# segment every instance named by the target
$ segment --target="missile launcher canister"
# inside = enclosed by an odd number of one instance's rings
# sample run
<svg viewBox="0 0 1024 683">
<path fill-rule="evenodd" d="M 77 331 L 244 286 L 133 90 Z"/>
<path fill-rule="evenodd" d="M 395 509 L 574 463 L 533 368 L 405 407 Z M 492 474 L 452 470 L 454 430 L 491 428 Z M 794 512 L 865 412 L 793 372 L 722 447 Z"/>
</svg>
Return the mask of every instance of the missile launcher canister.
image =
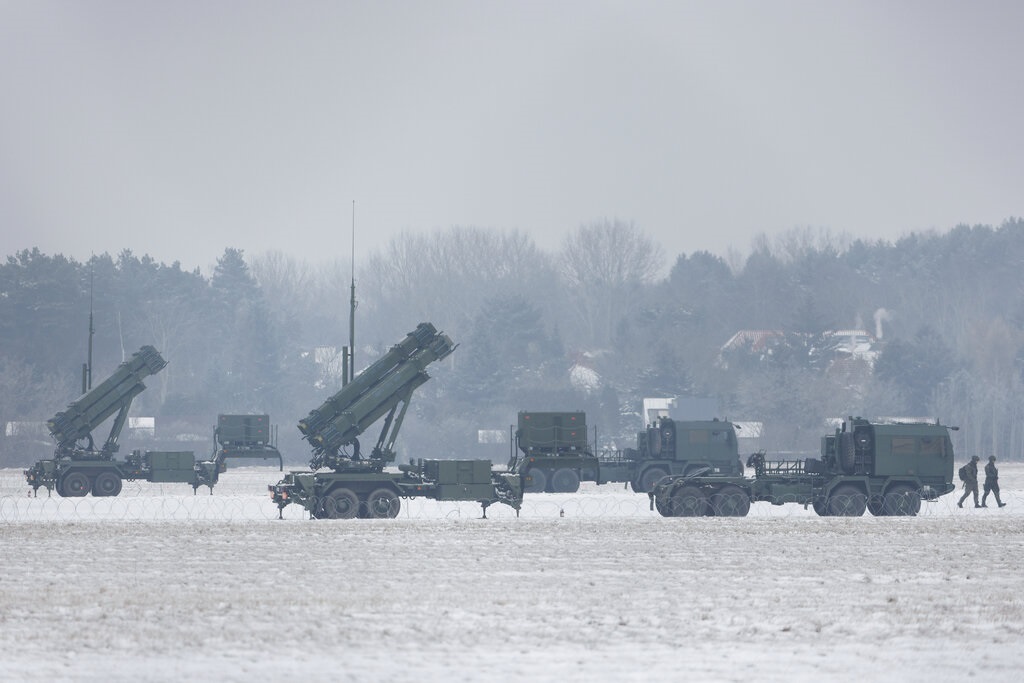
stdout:
<svg viewBox="0 0 1024 683">
<path fill-rule="evenodd" d="M 393 444 L 413 392 L 430 378 L 425 369 L 429 365 L 448 356 L 455 348 L 452 340 L 429 323 L 421 323 L 418 327 L 340 390 L 298 423 L 298 428 L 313 449 L 312 467 L 344 467 L 363 458 L 359 450 L 358 436 L 379 419 L 386 417 L 380 438 L 369 456 L 370 461 L 389 462 L 394 460 Z M 350 453 L 342 449 L 352 448 Z"/>
<path fill-rule="evenodd" d="M 65 411 L 59 412 L 47 422 L 48 429 L 57 443 L 58 455 L 74 456 L 77 444 L 87 444 L 84 450 L 93 451 L 94 447 L 91 432 L 101 423 L 116 413 L 118 414 L 108 438 L 101 451 L 107 458 L 117 450 L 117 439 L 126 419 L 132 400 L 145 389 L 142 379 L 161 371 L 167 363 L 153 346 L 144 346 L 128 360 L 120 365 L 110 377 L 71 403 Z"/>
</svg>

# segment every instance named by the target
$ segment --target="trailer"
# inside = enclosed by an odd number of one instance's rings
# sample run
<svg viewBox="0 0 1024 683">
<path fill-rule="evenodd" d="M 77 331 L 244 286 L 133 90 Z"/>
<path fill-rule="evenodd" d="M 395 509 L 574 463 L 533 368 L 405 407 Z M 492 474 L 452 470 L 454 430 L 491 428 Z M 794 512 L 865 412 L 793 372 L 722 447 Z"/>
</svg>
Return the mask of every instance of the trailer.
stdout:
<svg viewBox="0 0 1024 683">
<path fill-rule="evenodd" d="M 524 475 L 526 492 L 576 492 L 581 481 L 605 483 L 628 483 L 635 492 L 648 493 L 659 480 L 668 475 L 691 475 L 699 472 L 719 476 L 742 476 L 743 470 L 734 423 L 720 419 L 679 421 L 664 417 L 637 434 L 636 448 L 601 452 L 589 444 L 585 412 L 544 412 L 520 411 L 508 468 Z"/>
<path fill-rule="evenodd" d="M 430 379 L 425 367 L 450 355 L 456 347 L 448 336 L 438 332 L 431 323 L 423 323 L 299 422 L 298 429 L 313 448 L 309 471 L 293 471 L 269 488 L 271 499 L 278 505 L 280 518 L 286 505 L 299 504 L 314 518 L 340 519 L 394 517 L 400 512 L 400 499 L 424 497 L 439 500 L 480 502 L 485 516 L 488 505 L 501 502 L 519 510 L 522 502 L 522 479 L 518 473 L 494 471 L 489 460 L 418 459 L 394 468 L 389 466 L 396 460 L 394 445 L 414 390 Z M 384 420 L 378 440 L 368 453 L 362 449 L 358 437 L 379 420 Z"/>
<path fill-rule="evenodd" d="M 505 472 L 493 472 L 490 460 L 420 460 L 398 466 L 398 472 L 368 466 L 362 470 L 354 468 L 344 472 L 290 472 L 277 484 L 270 487 L 272 497 L 279 507 L 279 518 L 287 504 L 296 502 L 304 506 L 312 519 L 393 518 L 399 514 L 402 499 L 425 498 L 440 501 L 474 501 L 482 506 L 484 519 L 488 507 L 495 503 L 504 503 L 518 511 L 521 507 L 523 496 L 520 476 Z"/>
<path fill-rule="evenodd" d="M 769 462 L 762 451 L 749 456 L 748 465 L 754 469 L 754 477 L 722 477 L 703 472 L 665 477 L 656 483 L 649 495 L 653 508 L 666 517 L 714 516 L 731 517 L 747 515 L 752 503 L 765 501 L 775 505 L 794 503 L 813 508 L 819 516 L 860 516 L 869 511 L 876 516 L 914 516 L 920 512 L 922 501 L 935 501 L 954 490 L 953 474 L 954 452 L 948 430 L 957 429 L 936 423 L 905 423 L 871 422 L 862 418 L 849 417 L 835 433 L 822 438 L 820 458 Z"/>
<path fill-rule="evenodd" d="M 69 404 L 68 408 L 47 421 L 47 426 L 56 443 L 53 458 L 38 461 L 23 472 L 35 496 L 42 487 L 66 497 L 80 497 L 90 494 L 99 497 L 116 496 L 122 491 L 122 481 L 176 482 L 192 485 L 194 494 L 201 485 L 209 486 L 211 491 L 218 478 L 217 466 L 211 461 L 198 462 L 192 451 L 134 451 L 124 460 L 118 460 L 115 456 L 119 449 L 118 439 L 126 422 L 133 399 L 145 389 L 143 379 L 162 370 L 168 364 L 153 346 L 143 346 L 115 370 L 110 377 Z M 114 417 L 109 434 L 101 446 L 97 448 L 92 432 L 110 417 Z"/>
</svg>

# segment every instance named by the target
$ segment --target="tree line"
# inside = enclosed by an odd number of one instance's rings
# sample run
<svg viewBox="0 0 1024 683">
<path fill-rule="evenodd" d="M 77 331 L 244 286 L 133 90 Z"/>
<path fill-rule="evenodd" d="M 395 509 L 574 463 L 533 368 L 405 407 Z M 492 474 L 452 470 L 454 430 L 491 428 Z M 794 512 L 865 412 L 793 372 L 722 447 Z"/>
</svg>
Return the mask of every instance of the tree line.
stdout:
<svg viewBox="0 0 1024 683">
<path fill-rule="evenodd" d="M 525 232 L 461 228 L 400 235 L 350 267 L 347 257 L 318 267 L 281 253 L 246 254 L 241 246 L 225 249 L 209 276 L 130 252 L 97 255 L 84 262 L 31 249 L 8 256 L 0 270 L 0 425 L 37 423 L 50 417 L 80 394 L 90 309 L 94 320 L 93 377 L 99 382 L 141 345 L 153 344 L 170 363 L 134 402 L 132 414 L 157 416 L 159 442 L 197 450 L 212 446 L 212 427 L 218 413 L 266 412 L 280 425 L 280 447 L 294 464 L 309 458 L 294 424 L 340 387 L 338 355 L 348 340 L 350 282 L 357 284 L 356 369 L 363 368 L 422 321 L 431 321 L 460 345 L 413 397 L 399 446 L 408 457 L 502 457 L 509 445 L 481 445 L 480 433 L 507 433 L 519 410 L 585 410 L 606 445 L 631 446 L 641 425 L 640 404 L 643 397 L 702 397 L 714 400 L 722 417 L 763 422 L 762 443 L 768 450 L 814 452 L 831 419 L 848 415 L 927 417 L 958 425 L 957 446 L 965 452 L 1019 458 L 1024 448 L 1021 416 L 1024 372 L 1024 220 L 1012 219 L 999 226 L 959 226 L 948 232 L 912 233 L 896 241 L 866 241 L 806 228 L 756 240 L 747 258 L 698 252 L 670 257 L 636 225 L 616 220 L 580 226 L 554 251 L 541 250 Z M 0 465 L 22 465 L 51 451 L 46 435 L 7 427 L 0 437 Z M 867 353 L 852 353 L 838 330 L 865 330 L 872 338 Z"/>
</svg>

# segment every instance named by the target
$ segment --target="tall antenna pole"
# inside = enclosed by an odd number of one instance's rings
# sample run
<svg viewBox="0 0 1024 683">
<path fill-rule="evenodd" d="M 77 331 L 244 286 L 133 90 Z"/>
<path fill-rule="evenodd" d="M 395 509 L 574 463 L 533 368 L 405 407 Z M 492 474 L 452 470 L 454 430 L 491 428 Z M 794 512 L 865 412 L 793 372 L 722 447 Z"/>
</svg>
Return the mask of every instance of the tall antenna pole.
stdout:
<svg viewBox="0 0 1024 683">
<path fill-rule="evenodd" d="M 88 346 L 87 364 L 85 370 L 85 375 L 83 383 L 83 394 L 92 389 L 92 367 L 93 347 L 94 325 L 93 305 L 94 295 L 94 271 L 90 267 L 90 304 Z"/>
<path fill-rule="evenodd" d="M 355 236 L 355 200 L 353 200 L 352 205 L 351 268 L 351 285 L 350 310 L 349 359 L 349 380 L 354 379 L 355 370 L 354 351 L 355 347 L 354 336 L 356 300 L 355 291 L 354 268 Z"/>
</svg>

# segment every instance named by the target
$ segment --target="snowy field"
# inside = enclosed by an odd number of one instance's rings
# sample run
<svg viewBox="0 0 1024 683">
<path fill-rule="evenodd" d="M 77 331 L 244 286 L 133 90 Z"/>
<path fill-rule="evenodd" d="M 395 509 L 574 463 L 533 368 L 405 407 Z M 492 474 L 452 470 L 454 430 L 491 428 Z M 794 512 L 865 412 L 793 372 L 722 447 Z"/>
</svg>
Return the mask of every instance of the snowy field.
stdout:
<svg viewBox="0 0 1024 683">
<path fill-rule="evenodd" d="M 586 486 L 578 493 L 528 495 L 519 519 L 508 507 L 493 505 L 484 521 L 477 505 L 405 500 L 397 520 L 311 521 L 294 505 L 280 522 L 265 487 L 281 478 L 275 468 L 232 468 L 211 495 L 180 484 L 129 484 L 113 499 L 30 498 L 20 470 L 0 470 L 0 681 L 342 680 L 355 681 L 649 681 L 1018 681 L 1024 660 L 1024 464 L 1001 463 L 1004 509 L 956 509 L 959 492 L 924 505 L 918 518 L 820 518 L 796 505 L 754 504 L 747 519 L 665 519 L 649 510 L 648 499 L 615 486 Z"/>
</svg>

